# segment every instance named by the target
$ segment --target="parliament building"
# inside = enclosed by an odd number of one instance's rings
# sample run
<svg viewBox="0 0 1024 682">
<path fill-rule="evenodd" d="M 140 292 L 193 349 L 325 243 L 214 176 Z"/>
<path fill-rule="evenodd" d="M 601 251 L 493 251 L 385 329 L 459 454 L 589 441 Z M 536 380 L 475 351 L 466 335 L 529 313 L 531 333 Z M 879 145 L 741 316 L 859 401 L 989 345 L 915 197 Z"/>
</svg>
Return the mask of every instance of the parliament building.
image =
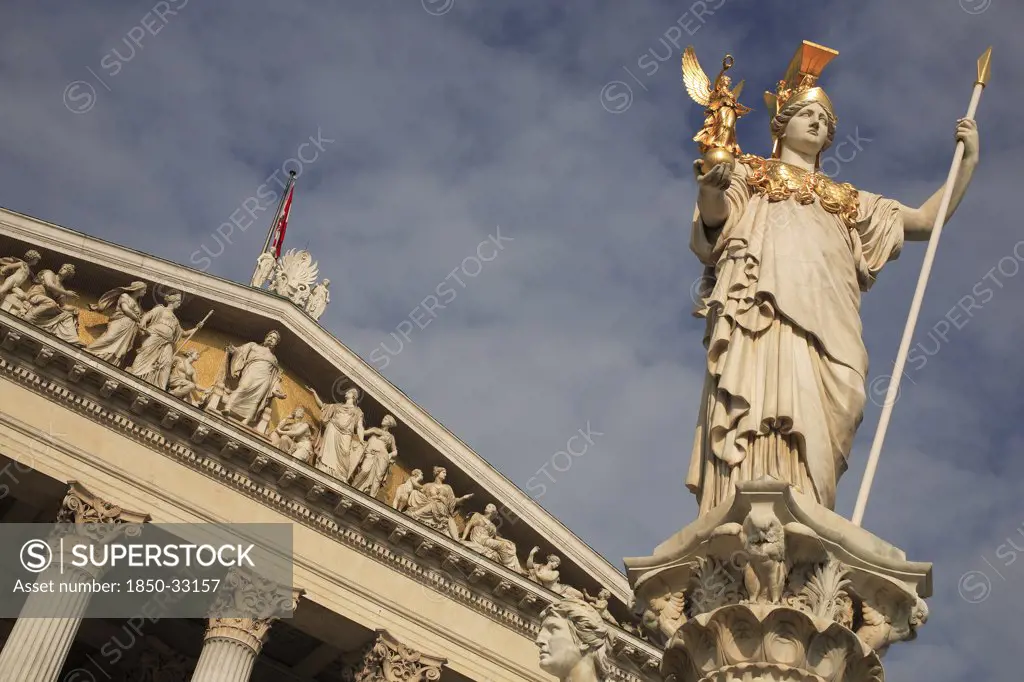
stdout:
<svg viewBox="0 0 1024 682">
<path fill-rule="evenodd" d="M 286 618 L 12 618 L 0 621 L 0 680 L 7 682 L 244 682 L 427 681 L 517 682 L 554 679 L 538 668 L 536 638 L 543 608 L 567 596 L 590 602 L 614 633 L 608 677 L 619 682 L 659 680 L 663 644 L 635 613 L 628 579 L 318 323 L 329 298 L 326 282 L 317 283 L 317 266 L 306 251 L 263 252 L 251 283 L 238 284 L 8 210 L 0 210 L 0 518 L 4 523 L 221 524 L 291 524 L 293 531 L 293 608 Z M 259 584 L 237 584 L 238 598 L 260 600 Z"/>
</svg>

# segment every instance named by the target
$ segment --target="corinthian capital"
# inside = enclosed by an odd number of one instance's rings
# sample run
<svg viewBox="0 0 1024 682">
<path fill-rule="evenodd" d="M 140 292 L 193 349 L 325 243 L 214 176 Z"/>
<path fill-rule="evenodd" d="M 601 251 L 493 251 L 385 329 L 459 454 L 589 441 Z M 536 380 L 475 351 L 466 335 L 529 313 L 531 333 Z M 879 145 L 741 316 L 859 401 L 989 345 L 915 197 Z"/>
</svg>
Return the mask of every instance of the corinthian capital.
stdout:
<svg viewBox="0 0 1024 682">
<path fill-rule="evenodd" d="M 210 610 L 206 639 L 217 638 L 232 639 L 243 643 L 259 653 L 272 625 L 277 619 L 290 616 L 297 607 L 304 590 L 285 586 L 250 571 L 231 569 Z"/>
<path fill-rule="evenodd" d="M 368 648 L 360 661 L 356 662 L 354 669 L 345 677 L 358 682 L 435 682 L 440 679 L 442 666 L 446 663 L 446 659 L 421 653 L 406 646 L 394 638 L 384 630 L 377 630 L 376 640 Z"/>
<path fill-rule="evenodd" d="M 110 541 L 122 534 L 136 536 L 141 533 L 141 524 L 147 523 L 151 518 L 149 514 L 127 510 L 97 496 L 76 481 L 70 481 L 56 519 L 58 524 L 68 524 L 58 527 L 57 535 L 75 534 L 84 540 L 102 543 Z"/>
<path fill-rule="evenodd" d="M 92 493 L 77 481 L 69 481 L 68 490 L 58 513 L 57 522 L 81 524 L 91 523 L 114 524 L 140 524 L 150 521 L 150 515 L 126 510 L 107 501 Z"/>
</svg>

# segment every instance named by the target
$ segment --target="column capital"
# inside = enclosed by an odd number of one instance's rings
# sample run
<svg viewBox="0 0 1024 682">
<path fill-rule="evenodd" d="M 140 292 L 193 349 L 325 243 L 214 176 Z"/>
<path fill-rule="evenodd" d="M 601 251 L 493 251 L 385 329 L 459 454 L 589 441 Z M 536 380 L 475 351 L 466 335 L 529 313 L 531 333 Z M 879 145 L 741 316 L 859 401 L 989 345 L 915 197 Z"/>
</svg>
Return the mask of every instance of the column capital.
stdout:
<svg viewBox="0 0 1024 682">
<path fill-rule="evenodd" d="M 440 679 L 442 666 L 447 663 L 447 659 L 422 653 L 404 645 L 383 629 L 378 629 L 373 643 L 367 649 L 360 662 L 356 664 L 353 676 L 355 682 L 434 682 Z"/>
<path fill-rule="evenodd" d="M 231 569 L 224 581 L 225 585 L 210 608 L 205 640 L 222 639 L 234 641 L 251 649 L 258 655 L 273 623 L 279 618 L 286 617 L 295 611 L 304 592 L 301 588 L 287 587 L 250 571 Z"/>
<path fill-rule="evenodd" d="M 68 487 L 56 517 L 56 525 L 47 539 L 53 549 L 62 542 L 78 545 L 103 545 L 114 541 L 123 536 L 133 537 L 142 534 L 141 526 L 152 518 L 147 514 L 131 511 L 113 504 L 93 493 L 76 481 L 68 481 Z M 80 574 L 84 580 L 98 579 L 105 569 L 94 567 L 77 568 L 69 564 L 64 566 L 64 570 Z"/>
<path fill-rule="evenodd" d="M 751 673 L 764 680 L 795 682 L 827 681 L 880 682 L 883 676 L 880 659 L 892 644 L 912 640 L 929 616 L 924 598 L 931 594 L 931 564 L 906 561 L 905 553 L 778 482 L 763 480 L 738 483 L 733 499 L 687 527 L 661 545 L 653 557 L 625 560 L 643 620 L 653 639 L 667 642 L 661 668 L 663 677 L 682 682 L 731 682 Z"/>
<path fill-rule="evenodd" d="M 57 537 L 72 534 L 68 525 L 74 525 L 73 534 L 87 541 L 103 543 L 111 541 L 121 534 L 132 536 L 140 534 L 139 526 L 150 521 L 152 517 L 148 514 L 128 510 L 113 504 L 93 493 L 76 481 L 70 481 L 56 519 L 59 525 L 56 533 Z"/>
<path fill-rule="evenodd" d="M 68 488 L 57 516 L 57 523 L 94 524 L 140 524 L 149 522 L 151 518 L 149 514 L 127 510 L 107 501 L 90 491 L 77 481 L 68 481 Z"/>
</svg>

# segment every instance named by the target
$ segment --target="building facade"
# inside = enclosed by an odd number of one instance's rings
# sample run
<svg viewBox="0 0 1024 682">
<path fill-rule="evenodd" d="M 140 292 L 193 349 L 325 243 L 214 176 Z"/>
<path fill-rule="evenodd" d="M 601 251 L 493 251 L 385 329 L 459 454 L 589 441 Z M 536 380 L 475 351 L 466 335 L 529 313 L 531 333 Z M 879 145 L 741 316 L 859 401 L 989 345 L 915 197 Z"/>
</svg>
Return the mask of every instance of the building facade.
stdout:
<svg viewBox="0 0 1024 682">
<path fill-rule="evenodd" d="M 616 633 L 611 677 L 622 682 L 659 681 L 662 649 L 639 628 L 629 583 L 623 575 L 317 323 L 305 296 L 298 306 L 279 280 L 272 291 L 220 279 L 17 213 L 0 211 L 0 469 L 7 478 L 0 489 L 0 521 L 7 523 L 292 523 L 294 613 L 283 619 L 172 619 L 149 613 L 126 619 L 9 619 L 0 623 L 0 679 L 15 682 L 255 680 L 331 682 L 345 680 L 517 682 L 550 679 L 537 665 L 536 638 L 541 610 L 565 596 L 593 602 Z"/>
</svg>

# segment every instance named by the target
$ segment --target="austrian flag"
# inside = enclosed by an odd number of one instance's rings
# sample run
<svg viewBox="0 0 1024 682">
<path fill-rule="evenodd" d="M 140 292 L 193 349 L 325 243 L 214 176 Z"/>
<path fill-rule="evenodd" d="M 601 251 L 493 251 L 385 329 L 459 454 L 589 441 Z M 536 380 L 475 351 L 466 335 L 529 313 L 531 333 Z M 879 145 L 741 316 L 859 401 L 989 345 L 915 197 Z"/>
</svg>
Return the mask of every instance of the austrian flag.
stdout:
<svg viewBox="0 0 1024 682">
<path fill-rule="evenodd" d="M 294 189 L 294 181 L 289 186 L 287 195 L 280 211 L 275 228 L 272 245 L 275 258 L 280 258 L 282 248 L 287 227 Z"/>
</svg>

